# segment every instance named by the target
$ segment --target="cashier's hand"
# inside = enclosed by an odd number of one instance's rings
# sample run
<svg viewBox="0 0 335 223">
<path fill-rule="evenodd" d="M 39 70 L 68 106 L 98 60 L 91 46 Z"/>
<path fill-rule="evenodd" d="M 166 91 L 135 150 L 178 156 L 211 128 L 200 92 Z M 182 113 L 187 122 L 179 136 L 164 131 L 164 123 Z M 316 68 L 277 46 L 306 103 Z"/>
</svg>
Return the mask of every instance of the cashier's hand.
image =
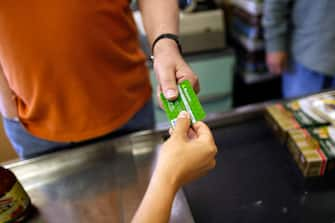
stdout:
<svg viewBox="0 0 335 223">
<path fill-rule="evenodd" d="M 288 57 L 287 53 L 283 51 L 279 51 L 277 52 L 273 52 L 267 53 L 266 58 L 267 65 L 269 70 L 272 74 L 280 75 L 281 74 L 287 69 Z"/>
<path fill-rule="evenodd" d="M 177 84 L 186 79 L 190 81 L 195 91 L 198 93 L 200 89 L 198 78 L 181 56 L 176 43 L 172 40 L 168 39 L 162 39 L 155 45 L 154 54 L 154 62 L 153 66 L 155 71 L 158 82 L 157 91 L 157 96 L 161 106 L 162 107 L 160 96 L 160 93 L 163 92 L 164 96 L 169 100 L 173 100 L 177 98 L 178 95 Z"/>
<path fill-rule="evenodd" d="M 162 147 L 160 153 L 156 169 L 155 171 L 164 176 L 165 179 L 171 179 L 172 186 L 174 184 L 174 189 L 178 190 L 183 185 L 206 174 L 207 172 L 215 167 L 216 163 L 215 157 L 217 152 L 217 148 L 210 130 L 203 122 L 198 122 L 193 125 L 195 136 L 191 138 L 187 135 L 190 130 L 190 118 L 188 112 L 181 112 L 177 120 L 176 126 L 171 136 Z"/>
</svg>

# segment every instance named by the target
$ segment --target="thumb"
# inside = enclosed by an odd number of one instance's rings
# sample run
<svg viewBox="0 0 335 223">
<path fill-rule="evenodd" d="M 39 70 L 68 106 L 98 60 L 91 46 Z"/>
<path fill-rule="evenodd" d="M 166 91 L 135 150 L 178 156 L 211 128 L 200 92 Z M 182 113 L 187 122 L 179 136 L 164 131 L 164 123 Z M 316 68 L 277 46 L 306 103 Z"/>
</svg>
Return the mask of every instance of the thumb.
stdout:
<svg viewBox="0 0 335 223">
<path fill-rule="evenodd" d="M 176 99 L 178 95 L 178 91 L 176 81 L 176 75 L 173 69 L 166 69 L 163 71 L 159 72 L 160 74 L 158 80 L 159 78 L 160 85 L 163 93 L 165 97 L 169 100 L 174 100 Z"/>
<path fill-rule="evenodd" d="M 203 122 L 200 122 L 200 121 L 193 124 L 193 128 L 196 133 L 200 139 L 211 140 L 213 140 L 213 137 L 211 131 L 207 125 Z"/>
<path fill-rule="evenodd" d="M 190 119 L 189 114 L 185 111 L 181 111 L 178 116 L 175 128 L 174 135 L 178 136 L 187 137 L 187 134 L 190 127 Z"/>
</svg>

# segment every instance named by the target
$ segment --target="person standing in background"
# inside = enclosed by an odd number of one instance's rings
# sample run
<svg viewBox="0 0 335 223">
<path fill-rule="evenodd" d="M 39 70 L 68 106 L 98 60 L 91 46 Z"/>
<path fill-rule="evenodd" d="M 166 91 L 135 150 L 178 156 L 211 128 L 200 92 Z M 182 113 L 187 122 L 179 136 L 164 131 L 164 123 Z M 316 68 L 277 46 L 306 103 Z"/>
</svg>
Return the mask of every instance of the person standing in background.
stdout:
<svg viewBox="0 0 335 223">
<path fill-rule="evenodd" d="M 266 60 L 270 72 L 274 74 L 283 74 L 282 81 L 282 90 L 284 98 L 290 98 L 318 92 L 323 89 L 335 86 L 334 76 L 335 72 L 335 16 L 334 12 L 335 8 L 335 1 L 331 0 L 321 0 L 317 1 L 303 0 L 265 0 L 263 22 L 266 47 Z"/>
<path fill-rule="evenodd" d="M 28 158 L 69 146 L 75 143 L 115 134 L 124 134 L 136 130 L 152 128 L 154 124 L 150 82 L 146 65 L 146 58 L 140 48 L 137 31 L 128 0 L 87 0 L 83 1 L 79 0 L 24 0 L 19 2 L 9 1 L 0 1 L 0 111 L 4 118 L 5 130 L 13 146 L 21 158 Z M 153 44 L 154 68 L 159 84 L 157 88 L 158 94 L 162 91 L 168 99 L 174 100 L 178 94 L 176 83 L 187 78 L 196 90 L 200 90 L 197 77 L 183 59 L 180 53 L 177 39 L 179 23 L 178 1 L 174 0 L 140 0 L 138 1 L 149 42 Z"/>
</svg>

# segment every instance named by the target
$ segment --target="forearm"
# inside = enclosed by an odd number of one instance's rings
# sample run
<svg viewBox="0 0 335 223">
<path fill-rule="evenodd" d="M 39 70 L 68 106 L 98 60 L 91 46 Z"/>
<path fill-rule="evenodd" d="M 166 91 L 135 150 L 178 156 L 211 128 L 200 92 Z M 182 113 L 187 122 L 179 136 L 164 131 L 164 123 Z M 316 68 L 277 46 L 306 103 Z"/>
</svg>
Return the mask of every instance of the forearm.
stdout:
<svg viewBox="0 0 335 223">
<path fill-rule="evenodd" d="M 0 112 L 3 116 L 11 118 L 16 117 L 16 112 L 17 114 L 16 107 L 16 106 L 13 93 L 12 91 L 9 87 L 8 82 L 4 75 L 1 66 L 0 69 Z"/>
<path fill-rule="evenodd" d="M 289 20 L 290 4 L 291 0 L 268 0 L 264 2 L 264 11 L 263 22 L 266 44 L 266 48 L 267 52 L 287 51 L 287 47 L 289 35 L 288 31 L 290 22 Z"/>
<path fill-rule="evenodd" d="M 156 37 L 163 33 L 168 33 L 179 34 L 179 14 L 178 1 L 174 0 L 139 0 L 139 7 L 141 11 L 144 25 L 150 44 L 151 45 Z"/>
<path fill-rule="evenodd" d="M 139 208 L 138 209 L 131 223 L 165 223 L 169 221 L 170 214 L 174 198 L 176 193 L 178 189 L 171 182 L 156 171 L 151 179 L 149 186 Z"/>
</svg>

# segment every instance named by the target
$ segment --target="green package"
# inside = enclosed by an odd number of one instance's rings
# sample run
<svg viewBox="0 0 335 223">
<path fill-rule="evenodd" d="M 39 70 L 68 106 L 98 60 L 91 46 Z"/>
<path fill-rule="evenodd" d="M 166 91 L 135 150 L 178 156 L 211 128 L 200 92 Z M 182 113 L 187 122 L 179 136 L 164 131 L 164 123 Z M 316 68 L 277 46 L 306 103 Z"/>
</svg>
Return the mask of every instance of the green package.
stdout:
<svg viewBox="0 0 335 223">
<path fill-rule="evenodd" d="M 197 96 L 188 80 L 185 80 L 178 84 L 178 88 L 179 94 L 176 100 L 174 101 L 169 101 L 165 98 L 163 94 L 161 94 L 161 98 L 164 110 L 165 110 L 168 119 L 172 126 L 173 127 L 175 126 L 177 117 L 181 111 L 187 111 L 190 115 L 192 123 L 193 124 L 204 119 L 206 115 L 205 111 L 201 105 Z"/>
</svg>

